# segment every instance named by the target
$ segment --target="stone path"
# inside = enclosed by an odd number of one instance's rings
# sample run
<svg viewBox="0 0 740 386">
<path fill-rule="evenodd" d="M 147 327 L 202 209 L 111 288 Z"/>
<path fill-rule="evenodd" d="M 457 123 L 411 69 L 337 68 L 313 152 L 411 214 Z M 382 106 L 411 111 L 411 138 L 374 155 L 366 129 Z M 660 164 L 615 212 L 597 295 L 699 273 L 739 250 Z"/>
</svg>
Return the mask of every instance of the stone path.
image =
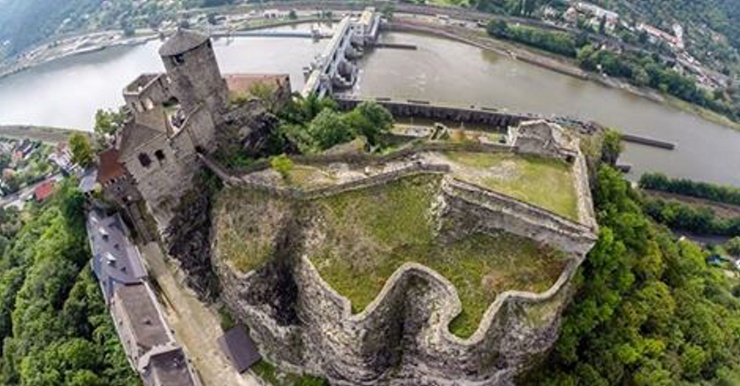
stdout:
<svg viewBox="0 0 740 386">
<path fill-rule="evenodd" d="M 218 315 L 177 282 L 160 249 L 156 243 L 150 243 L 140 249 L 152 277 L 160 287 L 164 310 L 169 324 L 174 331 L 175 338 L 184 349 L 205 386 L 257 386 L 262 385 L 255 377 L 249 374 L 240 375 L 233 368 L 218 346 L 217 339 L 222 333 Z"/>
</svg>

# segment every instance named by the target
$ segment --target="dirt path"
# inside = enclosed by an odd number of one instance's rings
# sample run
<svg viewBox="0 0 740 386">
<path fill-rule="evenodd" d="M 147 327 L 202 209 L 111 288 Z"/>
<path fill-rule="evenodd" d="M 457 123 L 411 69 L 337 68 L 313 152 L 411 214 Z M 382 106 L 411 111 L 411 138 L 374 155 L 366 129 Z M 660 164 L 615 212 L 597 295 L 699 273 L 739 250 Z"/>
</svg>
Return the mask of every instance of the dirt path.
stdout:
<svg viewBox="0 0 740 386">
<path fill-rule="evenodd" d="M 177 282 L 158 245 L 154 243 L 149 243 L 141 249 L 146 264 L 149 269 L 151 277 L 155 279 L 161 290 L 166 316 L 178 342 L 183 346 L 196 371 L 200 376 L 204 386 L 257 386 L 261 383 L 252 376 L 248 374 L 241 375 L 236 372 L 218 347 L 217 338 L 223 333 L 217 315 Z"/>
</svg>

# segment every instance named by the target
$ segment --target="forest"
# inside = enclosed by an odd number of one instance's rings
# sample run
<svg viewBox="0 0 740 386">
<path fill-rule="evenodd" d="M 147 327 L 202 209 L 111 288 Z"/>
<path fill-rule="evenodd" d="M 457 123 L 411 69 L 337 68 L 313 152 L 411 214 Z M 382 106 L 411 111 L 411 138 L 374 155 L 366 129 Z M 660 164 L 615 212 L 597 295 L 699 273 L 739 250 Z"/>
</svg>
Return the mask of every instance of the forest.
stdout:
<svg viewBox="0 0 740 386">
<path fill-rule="evenodd" d="M 599 239 L 576 276 L 576 295 L 566 310 L 559 340 L 550 354 L 541 365 L 521 380 L 521 385 L 585 385 L 604 386 L 611 385 L 678 386 L 701 385 L 730 386 L 740 384 L 740 301 L 737 281 L 726 277 L 721 270 L 709 267 L 704 260 L 707 254 L 690 241 L 679 241 L 667 230 L 653 223 L 642 211 L 637 194 L 619 172 L 608 166 L 601 166 L 594 196 L 600 230 Z"/>
<path fill-rule="evenodd" d="M 90 256 L 84 223 L 83 197 L 72 180 L 68 180 L 60 186 L 52 199 L 43 205 L 33 204 L 22 212 L 12 209 L 0 209 L 0 317 L 0 338 L 3 342 L 0 364 L 0 384 L 32 386 L 128 386 L 140 383 L 128 363 L 89 263 Z"/>
</svg>

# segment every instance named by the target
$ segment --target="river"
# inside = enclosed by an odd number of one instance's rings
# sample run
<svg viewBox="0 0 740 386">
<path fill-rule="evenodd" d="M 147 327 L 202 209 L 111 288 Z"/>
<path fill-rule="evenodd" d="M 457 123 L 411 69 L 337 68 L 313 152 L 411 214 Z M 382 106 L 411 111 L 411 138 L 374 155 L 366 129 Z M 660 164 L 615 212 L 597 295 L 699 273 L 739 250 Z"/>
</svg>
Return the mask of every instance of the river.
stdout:
<svg viewBox="0 0 740 386">
<path fill-rule="evenodd" d="M 407 33 L 393 33 L 382 36 L 386 42 L 417 44 L 418 50 L 377 49 L 360 60 L 360 81 L 354 92 L 360 95 L 420 99 L 458 104 L 506 108 L 512 111 L 568 115 L 589 119 L 633 133 L 675 142 L 677 150 L 669 151 L 637 145 L 627 145 L 622 161 L 633 164 L 633 178 L 645 171 L 659 171 L 673 176 L 740 186 L 740 133 L 676 109 L 618 90 L 574 78 L 462 44 L 437 38 Z M 100 107 L 113 107 L 122 103 L 121 89 L 142 72 L 164 71 L 156 51 L 161 42 L 153 41 L 140 46 L 111 48 L 98 52 L 57 60 L 0 80 L 0 124 L 29 124 L 72 127 L 90 131 L 95 110 Z M 223 72 L 290 73 L 294 90 L 303 86 L 302 70 L 323 48 L 327 41 L 314 42 L 309 39 L 291 38 L 254 38 L 218 39 L 214 45 Z"/>
</svg>

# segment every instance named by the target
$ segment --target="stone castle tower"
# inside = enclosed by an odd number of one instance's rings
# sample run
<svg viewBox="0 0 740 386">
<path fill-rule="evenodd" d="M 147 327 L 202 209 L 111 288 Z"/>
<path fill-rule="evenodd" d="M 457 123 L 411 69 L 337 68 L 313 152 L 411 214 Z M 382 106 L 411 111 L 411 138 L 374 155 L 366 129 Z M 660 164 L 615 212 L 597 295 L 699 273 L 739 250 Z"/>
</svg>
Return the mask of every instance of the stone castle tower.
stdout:
<svg viewBox="0 0 740 386">
<path fill-rule="evenodd" d="M 141 75 L 123 89 L 123 96 L 131 117 L 118 136 L 115 146 L 118 156 L 117 160 L 131 176 L 135 186 L 158 225 L 161 234 L 166 230 L 174 215 L 174 211 L 181 198 L 192 186 L 193 178 L 200 168 L 199 154 L 208 154 L 217 150 L 217 133 L 226 127 L 227 116 L 234 118 L 233 110 L 229 110 L 228 94 L 243 95 L 249 92 L 249 88 L 257 82 L 275 82 L 281 95 L 290 97 L 290 84 L 288 75 L 267 76 L 263 74 L 231 74 L 226 78 L 222 77 L 210 37 L 197 32 L 180 29 L 166 40 L 158 51 L 167 72 Z M 244 109 L 236 114 L 245 114 Z"/>
<path fill-rule="evenodd" d="M 181 105 L 184 111 L 193 111 L 203 104 L 208 111 L 212 112 L 215 118 L 225 109 L 227 100 L 227 89 L 225 81 L 222 76 L 209 37 L 195 32 L 180 29 L 161 46 L 159 52 L 171 83 L 171 92 Z"/>
<path fill-rule="evenodd" d="M 220 72 L 209 36 L 190 31 L 179 30 L 162 45 L 159 52 L 167 72 L 160 74 L 143 74 L 126 87 L 123 93 L 124 99 L 132 114 L 132 119 L 126 123 L 118 143 L 119 161 L 133 177 L 137 188 L 159 226 L 161 232 L 165 230 L 173 215 L 173 211 L 180 199 L 191 186 L 191 181 L 199 169 L 198 152 L 208 153 L 217 149 L 216 133 L 221 125 L 226 108 L 228 91 L 226 82 Z"/>
</svg>

